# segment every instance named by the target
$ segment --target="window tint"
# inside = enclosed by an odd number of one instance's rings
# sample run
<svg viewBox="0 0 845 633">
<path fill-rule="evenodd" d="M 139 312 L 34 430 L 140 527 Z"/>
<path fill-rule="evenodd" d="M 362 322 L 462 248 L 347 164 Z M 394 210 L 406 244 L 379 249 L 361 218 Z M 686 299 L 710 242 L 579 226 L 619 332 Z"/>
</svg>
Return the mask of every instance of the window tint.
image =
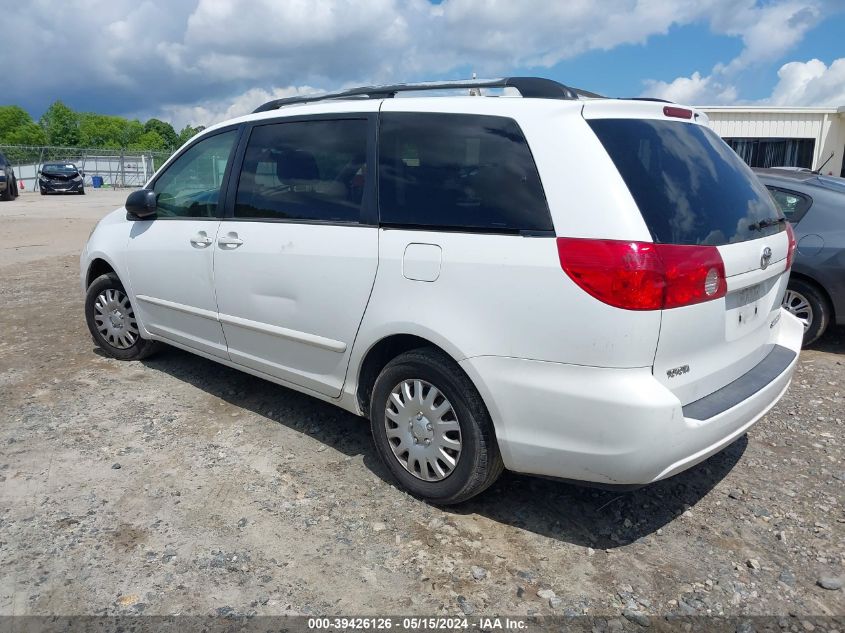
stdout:
<svg viewBox="0 0 845 633">
<path fill-rule="evenodd" d="M 201 140 L 176 159 L 156 181 L 153 188 L 157 196 L 157 217 L 189 217 L 208 218 L 216 216 L 220 189 L 228 160 L 237 134 L 237 130 L 230 130 Z"/>
<path fill-rule="evenodd" d="M 513 120 L 501 117 L 468 115 L 403 113 L 384 113 L 380 118 L 379 153 L 379 202 L 381 223 L 460 229 L 510 231 L 549 231 L 553 227 L 537 170 L 522 132 Z"/>
<path fill-rule="evenodd" d="M 779 218 L 780 214 L 763 186 L 734 152 L 711 129 L 696 124 L 657 120 L 615 119 L 595 119 L 587 121 L 606 149 L 630 191 L 655 241 L 660 243 L 720 245 L 754 239 L 785 230 L 783 223 L 776 223 L 759 229 L 759 220 Z"/>
<path fill-rule="evenodd" d="M 800 221 L 812 204 L 812 199 L 808 196 L 797 192 L 781 189 L 775 187 L 767 186 L 775 202 L 788 220 L 794 224 Z"/>
<path fill-rule="evenodd" d="M 366 154 L 368 121 L 362 119 L 349 120 L 309 121 L 272 124 L 255 127 L 249 139 L 237 191 L 235 217 L 354 222 L 359 221 L 366 179 Z"/>
</svg>

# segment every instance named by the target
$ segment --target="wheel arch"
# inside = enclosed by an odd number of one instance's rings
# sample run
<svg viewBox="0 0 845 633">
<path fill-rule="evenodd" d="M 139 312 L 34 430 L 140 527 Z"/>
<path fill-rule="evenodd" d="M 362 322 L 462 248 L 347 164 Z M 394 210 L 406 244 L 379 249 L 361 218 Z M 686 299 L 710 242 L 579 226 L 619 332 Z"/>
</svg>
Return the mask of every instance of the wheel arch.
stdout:
<svg viewBox="0 0 845 633">
<path fill-rule="evenodd" d="M 428 336 L 424 333 L 412 334 L 408 332 L 401 332 L 383 336 L 371 344 L 357 365 L 355 376 L 357 381 L 354 387 L 355 400 L 359 410 L 364 417 L 369 418 L 370 401 L 375 382 L 382 369 L 392 360 L 401 354 L 413 349 L 424 348 L 436 349 L 444 353 L 460 367 L 460 361 L 463 356 L 459 354 L 447 344 L 438 344 L 436 336 Z M 469 375 L 467 377 L 478 390 L 478 387 Z"/>
<path fill-rule="evenodd" d="M 90 263 L 87 270 L 85 287 L 87 290 L 96 278 L 104 274 L 113 273 L 117 275 L 117 271 L 113 265 L 105 259 L 101 257 L 95 257 Z"/>
</svg>

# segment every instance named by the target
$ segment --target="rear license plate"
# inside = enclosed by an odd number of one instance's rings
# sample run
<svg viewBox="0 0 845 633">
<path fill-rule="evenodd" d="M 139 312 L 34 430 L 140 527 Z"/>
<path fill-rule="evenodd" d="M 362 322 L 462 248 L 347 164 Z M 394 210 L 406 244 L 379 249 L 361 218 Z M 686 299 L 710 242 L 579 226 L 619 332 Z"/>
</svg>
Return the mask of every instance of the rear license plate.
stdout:
<svg viewBox="0 0 845 633">
<path fill-rule="evenodd" d="M 759 302 L 764 293 L 764 284 L 757 284 L 737 291 L 736 304 L 738 308 L 737 312 L 738 316 L 738 324 L 742 326 L 746 325 L 756 320 L 759 316 L 761 309 Z"/>
</svg>

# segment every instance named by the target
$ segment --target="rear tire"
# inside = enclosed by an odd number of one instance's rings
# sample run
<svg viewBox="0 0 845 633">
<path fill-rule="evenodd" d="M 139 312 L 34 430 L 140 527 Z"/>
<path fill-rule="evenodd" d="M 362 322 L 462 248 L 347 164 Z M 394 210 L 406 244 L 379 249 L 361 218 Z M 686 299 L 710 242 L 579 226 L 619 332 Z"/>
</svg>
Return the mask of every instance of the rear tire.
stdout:
<svg viewBox="0 0 845 633">
<path fill-rule="evenodd" d="M 132 307 L 125 289 L 115 273 L 107 273 L 95 279 L 86 291 L 85 308 L 86 321 L 95 344 L 111 357 L 121 360 L 140 360 L 149 356 L 159 349 L 159 343 L 141 338 Z"/>
<path fill-rule="evenodd" d="M 370 406 L 371 426 L 375 444 L 380 457 L 395 479 L 412 494 L 436 504 L 456 504 L 475 496 L 490 486 L 504 469 L 490 416 L 481 397 L 468 377 L 452 358 L 435 348 L 420 348 L 400 355 L 388 363 L 376 379 Z"/>
<path fill-rule="evenodd" d="M 82 188 L 79 190 L 79 194 L 81 195 L 85 195 L 85 193 L 86 193 L 84 188 Z"/>
<path fill-rule="evenodd" d="M 783 307 L 800 319 L 804 324 L 803 348 L 816 341 L 825 331 L 830 321 L 832 309 L 826 296 L 818 287 L 801 279 L 790 279 L 783 301 Z"/>
<path fill-rule="evenodd" d="M 13 199 L 12 192 L 12 187 L 10 182 L 8 182 L 6 187 L 0 194 L 0 200 L 5 201 L 10 201 Z"/>
</svg>

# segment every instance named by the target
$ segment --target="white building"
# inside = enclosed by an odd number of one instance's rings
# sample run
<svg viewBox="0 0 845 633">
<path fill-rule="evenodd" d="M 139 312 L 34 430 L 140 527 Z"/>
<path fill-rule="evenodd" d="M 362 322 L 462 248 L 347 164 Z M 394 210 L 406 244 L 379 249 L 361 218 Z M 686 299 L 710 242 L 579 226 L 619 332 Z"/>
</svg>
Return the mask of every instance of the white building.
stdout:
<svg viewBox="0 0 845 633">
<path fill-rule="evenodd" d="M 817 169 L 824 163 L 823 173 L 845 177 L 845 166 L 842 161 L 845 150 L 845 106 L 829 107 L 705 106 L 700 108 L 710 117 L 712 128 L 749 164 L 754 167 L 793 166 Z"/>
</svg>

